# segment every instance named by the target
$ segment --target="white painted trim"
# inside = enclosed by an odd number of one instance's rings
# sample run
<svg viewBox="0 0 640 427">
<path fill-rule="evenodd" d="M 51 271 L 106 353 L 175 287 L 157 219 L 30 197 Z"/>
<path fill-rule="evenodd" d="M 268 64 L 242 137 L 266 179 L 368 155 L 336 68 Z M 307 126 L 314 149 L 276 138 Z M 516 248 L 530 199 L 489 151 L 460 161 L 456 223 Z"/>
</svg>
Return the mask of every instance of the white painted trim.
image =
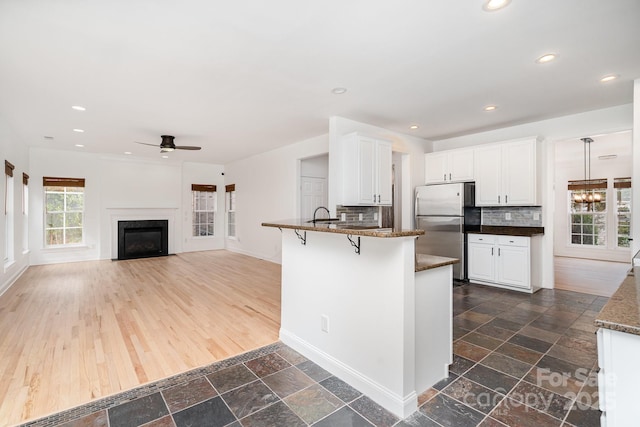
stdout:
<svg viewBox="0 0 640 427">
<path fill-rule="evenodd" d="M 399 417 L 405 418 L 412 414 L 417 408 L 417 395 L 415 390 L 404 396 L 398 395 L 360 372 L 345 364 L 293 334 L 281 328 L 280 331 L 280 340 L 285 344 L 297 351 L 304 356 L 313 361 L 326 370 L 338 377 L 363 393 L 367 396 Z"/>
<path fill-rule="evenodd" d="M 0 296 L 2 296 L 5 292 L 9 290 L 22 275 L 27 269 L 29 266 L 28 262 L 26 265 L 25 265 L 19 270 L 11 276 L 9 278 L 0 288 Z"/>
</svg>

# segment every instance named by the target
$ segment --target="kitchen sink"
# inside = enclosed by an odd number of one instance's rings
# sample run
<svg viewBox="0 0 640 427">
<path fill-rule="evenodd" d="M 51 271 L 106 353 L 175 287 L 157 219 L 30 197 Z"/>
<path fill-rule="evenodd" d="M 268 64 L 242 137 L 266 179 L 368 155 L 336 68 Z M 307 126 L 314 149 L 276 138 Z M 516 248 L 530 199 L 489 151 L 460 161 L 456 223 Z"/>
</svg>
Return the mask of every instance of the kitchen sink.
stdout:
<svg viewBox="0 0 640 427">
<path fill-rule="evenodd" d="M 309 220 L 305 222 L 307 223 L 330 223 L 337 222 L 340 220 L 337 218 L 319 218 L 321 219 Z"/>
</svg>

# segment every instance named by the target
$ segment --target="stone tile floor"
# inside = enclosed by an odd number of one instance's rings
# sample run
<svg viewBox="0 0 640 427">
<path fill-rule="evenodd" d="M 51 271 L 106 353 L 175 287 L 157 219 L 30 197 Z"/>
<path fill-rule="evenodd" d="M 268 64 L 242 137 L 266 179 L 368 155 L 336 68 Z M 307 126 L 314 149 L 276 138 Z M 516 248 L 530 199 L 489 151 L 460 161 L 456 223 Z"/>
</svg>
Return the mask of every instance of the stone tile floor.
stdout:
<svg viewBox="0 0 640 427">
<path fill-rule="evenodd" d="M 454 361 L 450 368 L 450 377 L 419 396 L 420 410 L 402 421 L 347 384 L 281 343 L 275 344 L 180 375 L 26 424 L 30 426 L 100 426 L 121 427 L 219 426 L 242 427 L 267 426 L 332 426 L 456 426 L 553 426 L 580 427 L 599 426 L 597 383 L 597 357 L 594 318 L 605 303 L 606 298 L 566 291 L 544 289 L 533 295 L 473 285 L 463 285 L 454 287 Z"/>
</svg>

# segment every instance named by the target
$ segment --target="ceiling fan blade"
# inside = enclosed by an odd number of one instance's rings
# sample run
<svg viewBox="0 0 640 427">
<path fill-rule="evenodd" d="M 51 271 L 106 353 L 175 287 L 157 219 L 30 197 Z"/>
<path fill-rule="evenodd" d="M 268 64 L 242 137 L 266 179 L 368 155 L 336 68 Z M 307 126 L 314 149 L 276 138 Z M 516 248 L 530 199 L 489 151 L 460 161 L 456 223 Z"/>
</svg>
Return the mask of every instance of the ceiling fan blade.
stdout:
<svg viewBox="0 0 640 427">
<path fill-rule="evenodd" d="M 193 146 L 175 146 L 175 149 L 190 150 L 201 150 L 201 147 Z"/>
<path fill-rule="evenodd" d="M 146 143 L 142 142 L 134 141 L 134 143 L 138 143 L 138 144 L 151 146 L 155 147 L 159 147 L 159 145 L 155 144 Z"/>
</svg>

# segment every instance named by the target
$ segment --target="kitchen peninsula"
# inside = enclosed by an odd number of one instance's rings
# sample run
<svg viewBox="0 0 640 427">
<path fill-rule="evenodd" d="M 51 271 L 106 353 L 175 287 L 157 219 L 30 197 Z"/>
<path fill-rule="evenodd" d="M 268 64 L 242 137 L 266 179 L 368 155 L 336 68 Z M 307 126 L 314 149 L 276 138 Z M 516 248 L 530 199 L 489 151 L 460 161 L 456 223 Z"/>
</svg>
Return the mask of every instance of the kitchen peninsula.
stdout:
<svg viewBox="0 0 640 427">
<path fill-rule="evenodd" d="M 421 230 L 395 230 L 294 220 L 263 223 L 262 226 L 279 228 L 282 232 L 282 308 L 280 340 L 359 390 L 396 415 L 404 418 L 416 410 L 418 395 L 440 380 L 448 376 L 448 366 L 452 361 L 452 266 L 458 259 L 415 254 L 415 238 L 425 232 Z"/>
</svg>

